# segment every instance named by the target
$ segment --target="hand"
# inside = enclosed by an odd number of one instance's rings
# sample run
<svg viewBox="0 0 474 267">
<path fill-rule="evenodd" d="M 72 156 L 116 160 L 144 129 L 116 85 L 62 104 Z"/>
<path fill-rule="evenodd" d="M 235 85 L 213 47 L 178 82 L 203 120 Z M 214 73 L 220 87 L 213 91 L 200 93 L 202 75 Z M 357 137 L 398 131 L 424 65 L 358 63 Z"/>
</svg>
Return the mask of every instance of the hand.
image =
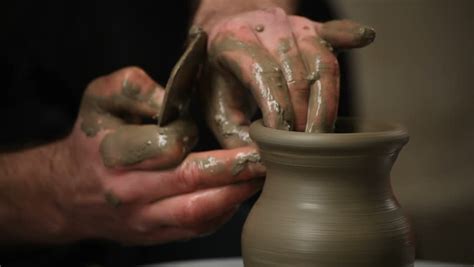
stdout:
<svg viewBox="0 0 474 267">
<path fill-rule="evenodd" d="M 269 8 L 220 17 L 203 26 L 209 35 L 207 68 L 203 81 L 202 92 L 208 124 L 224 147 L 236 147 L 249 144 L 248 127 L 255 98 L 257 106 L 262 110 L 264 125 L 279 129 L 315 132 L 332 132 L 337 114 L 339 93 L 339 67 L 334 51 L 338 50 L 365 46 L 373 41 L 376 33 L 371 29 L 347 20 L 318 23 L 302 17 L 287 15 L 282 8 Z"/>
<path fill-rule="evenodd" d="M 13 201 L 24 208 L 20 209 L 28 223 L 38 227 L 17 227 L 18 231 L 11 235 L 17 240 L 26 240 L 40 242 L 62 242 L 88 238 L 103 238 L 130 244 L 153 244 L 194 237 L 211 232 L 230 218 L 238 208 L 239 204 L 261 188 L 262 182 L 255 178 L 263 176 L 265 171 L 254 148 L 250 147 L 228 150 L 220 150 L 188 154 L 197 139 L 196 127 L 189 120 L 180 119 L 161 129 L 153 121 L 160 107 L 164 91 L 139 68 L 127 68 L 94 80 L 85 91 L 78 120 L 71 134 L 55 146 L 62 149 L 50 159 L 55 173 L 40 181 L 33 173 L 29 180 L 31 193 L 14 196 Z M 14 223 L 8 223 L 9 227 L 15 227 Z"/>
</svg>

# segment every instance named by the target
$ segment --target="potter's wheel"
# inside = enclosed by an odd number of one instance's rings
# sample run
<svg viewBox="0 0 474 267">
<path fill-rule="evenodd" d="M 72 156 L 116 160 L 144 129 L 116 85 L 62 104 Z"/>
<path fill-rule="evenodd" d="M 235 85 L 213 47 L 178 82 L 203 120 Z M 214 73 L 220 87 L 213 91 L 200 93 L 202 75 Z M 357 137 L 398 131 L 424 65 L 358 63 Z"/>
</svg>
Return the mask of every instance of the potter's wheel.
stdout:
<svg viewBox="0 0 474 267">
<path fill-rule="evenodd" d="M 167 263 L 153 264 L 149 265 L 145 265 L 142 267 L 243 267 L 243 263 L 241 258 L 231 258 L 227 259 L 213 259 L 203 260 L 187 261 Z M 415 267 L 471 267 L 474 265 L 447 263 L 435 262 L 431 261 L 416 261 Z"/>
</svg>

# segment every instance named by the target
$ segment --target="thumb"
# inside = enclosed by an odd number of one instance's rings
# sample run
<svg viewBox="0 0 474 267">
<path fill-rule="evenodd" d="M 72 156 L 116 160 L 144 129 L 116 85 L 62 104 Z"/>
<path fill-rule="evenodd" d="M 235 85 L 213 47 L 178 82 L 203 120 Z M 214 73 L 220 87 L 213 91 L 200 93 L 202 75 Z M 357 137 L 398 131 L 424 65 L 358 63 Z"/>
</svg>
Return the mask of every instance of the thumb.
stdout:
<svg viewBox="0 0 474 267">
<path fill-rule="evenodd" d="M 82 119 L 82 123 L 81 127 L 88 136 L 94 136 L 99 130 L 114 128 L 118 125 L 129 122 L 141 123 L 143 119 L 153 119 L 158 115 L 164 94 L 164 89 L 151 79 L 142 69 L 135 67 L 128 67 L 117 71 L 109 75 L 98 78 L 89 84 L 82 100 L 80 111 L 80 116 Z"/>
</svg>

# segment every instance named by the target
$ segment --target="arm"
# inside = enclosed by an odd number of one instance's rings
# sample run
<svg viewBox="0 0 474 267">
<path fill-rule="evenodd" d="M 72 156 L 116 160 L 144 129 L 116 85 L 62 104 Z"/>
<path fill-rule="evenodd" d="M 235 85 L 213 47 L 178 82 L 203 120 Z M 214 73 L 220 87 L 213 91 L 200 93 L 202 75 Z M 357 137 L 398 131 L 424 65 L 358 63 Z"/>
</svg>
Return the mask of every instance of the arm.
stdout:
<svg viewBox="0 0 474 267">
<path fill-rule="evenodd" d="M 66 222 L 62 215 L 60 199 L 65 190 L 65 184 L 60 182 L 73 171 L 67 168 L 72 165 L 68 156 L 66 141 L 62 140 L 54 143 L 35 148 L 17 152 L 0 154 L 0 230 L 1 242 L 20 242 L 25 240 L 46 241 L 60 241 L 64 236 Z"/>
</svg>

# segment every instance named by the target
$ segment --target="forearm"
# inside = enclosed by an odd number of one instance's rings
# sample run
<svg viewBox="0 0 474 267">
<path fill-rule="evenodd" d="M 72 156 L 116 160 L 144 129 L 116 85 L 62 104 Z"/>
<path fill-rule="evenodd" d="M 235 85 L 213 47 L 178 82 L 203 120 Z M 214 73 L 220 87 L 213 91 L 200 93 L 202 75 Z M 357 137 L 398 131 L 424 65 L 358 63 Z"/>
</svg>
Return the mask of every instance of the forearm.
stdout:
<svg viewBox="0 0 474 267">
<path fill-rule="evenodd" d="M 224 17 L 232 16 L 232 15 L 243 12 L 271 7 L 279 7 L 285 10 L 289 14 L 294 14 L 300 1 L 298 0 L 241 0 L 237 1 L 231 0 L 201 0 L 194 19 L 194 24 L 205 28 L 210 28 L 217 21 Z"/>
<path fill-rule="evenodd" d="M 62 186 L 57 177 L 65 172 L 65 164 L 60 163 L 65 158 L 63 141 L 54 143 L 27 150 L 11 153 L 0 154 L 0 243 L 6 242 L 10 243 L 15 242 L 54 240 L 56 236 L 60 236 L 63 230 L 64 222 L 61 215 L 59 202 L 57 203 Z"/>
</svg>

